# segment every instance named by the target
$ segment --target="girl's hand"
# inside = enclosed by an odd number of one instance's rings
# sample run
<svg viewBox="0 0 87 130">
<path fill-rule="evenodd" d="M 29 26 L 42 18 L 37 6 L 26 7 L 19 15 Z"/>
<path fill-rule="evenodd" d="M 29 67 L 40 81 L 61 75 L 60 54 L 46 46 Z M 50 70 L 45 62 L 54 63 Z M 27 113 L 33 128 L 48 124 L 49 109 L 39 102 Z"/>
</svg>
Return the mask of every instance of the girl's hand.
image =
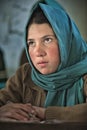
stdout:
<svg viewBox="0 0 87 130">
<path fill-rule="evenodd" d="M 35 121 L 39 121 L 39 118 L 36 117 L 35 115 L 36 115 L 34 110 L 31 104 L 27 104 L 13 103 L 9 103 L 1 107 L 0 108 L 0 120 L 3 121 L 28 121 L 32 122 Z M 32 116 L 33 114 L 34 116 Z"/>
<path fill-rule="evenodd" d="M 35 111 L 36 116 L 39 118 L 41 119 L 39 120 L 45 120 L 45 112 L 46 108 L 39 107 L 35 106 L 33 106 L 33 108 Z"/>
</svg>

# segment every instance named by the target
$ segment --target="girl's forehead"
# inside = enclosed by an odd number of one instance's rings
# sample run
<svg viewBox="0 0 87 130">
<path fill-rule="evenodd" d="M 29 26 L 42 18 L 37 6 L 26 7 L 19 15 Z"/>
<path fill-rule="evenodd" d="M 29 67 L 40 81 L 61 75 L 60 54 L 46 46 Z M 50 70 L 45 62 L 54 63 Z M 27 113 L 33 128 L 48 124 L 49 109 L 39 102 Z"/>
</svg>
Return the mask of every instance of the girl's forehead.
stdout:
<svg viewBox="0 0 87 130">
<path fill-rule="evenodd" d="M 34 36 L 34 37 L 38 36 L 42 37 L 40 36 L 49 35 L 54 35 L 53 29 L 47 24 L 45 23 L 43 24 L 33 24 L 29 27 L 28 32 L 28 36 L 29 38 Z"/>
</svg>

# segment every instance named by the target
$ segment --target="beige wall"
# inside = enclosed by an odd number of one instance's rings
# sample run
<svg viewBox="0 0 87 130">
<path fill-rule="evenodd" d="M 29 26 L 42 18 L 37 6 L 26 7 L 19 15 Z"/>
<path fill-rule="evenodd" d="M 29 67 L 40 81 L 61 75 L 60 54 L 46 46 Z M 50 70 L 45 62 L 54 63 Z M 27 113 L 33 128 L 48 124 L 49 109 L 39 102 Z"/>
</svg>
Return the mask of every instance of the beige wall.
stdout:
<svg viewBox="0 0 87 130">
<path fill-rule="evenodd" d="M 69 15 L 70 15 L 77 25 L 80 31 L 80 32 L 86 41 L 87 41 L 87 13 L 86 15 L 87 11 L 87 0 L 56 0 L 59 1 L 59 4 L 60 2 L 62 6 L 63 4 L 63 7 L 67 10 Z"/>
</svg>

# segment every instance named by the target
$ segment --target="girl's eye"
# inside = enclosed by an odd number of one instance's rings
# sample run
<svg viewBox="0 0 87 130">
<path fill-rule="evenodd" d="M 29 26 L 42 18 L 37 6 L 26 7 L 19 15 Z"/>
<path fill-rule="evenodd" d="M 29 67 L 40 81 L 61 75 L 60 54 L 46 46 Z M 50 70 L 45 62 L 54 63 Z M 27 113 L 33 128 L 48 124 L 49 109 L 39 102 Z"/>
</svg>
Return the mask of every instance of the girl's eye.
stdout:
<svg viewBox="0 0 87 130">
<path fill-rule="evenodd" d="M 47 38 L 43 41 L 46 43 L 48 43 L 52 42 L 52 38 Z"/>
<path fill-rule="evenodd" d="M 34 46 L 35 44 L 35 42 L 31 41 L 29 41 L 27 42 L 28 46 Z"/>
</svg>

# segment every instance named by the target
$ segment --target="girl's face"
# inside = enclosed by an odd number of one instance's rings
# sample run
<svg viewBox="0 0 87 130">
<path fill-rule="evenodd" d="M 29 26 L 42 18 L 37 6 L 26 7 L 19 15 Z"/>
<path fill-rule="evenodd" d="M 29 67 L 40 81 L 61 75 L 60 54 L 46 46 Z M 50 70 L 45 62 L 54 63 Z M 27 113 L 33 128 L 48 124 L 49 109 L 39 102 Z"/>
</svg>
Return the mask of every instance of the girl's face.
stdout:
<svg viewBox="0 0 87 130">
<path fill-rule="evenodd" d="M 45 23 L 43 24 L 33 24 L 29 27 L 28 32 L 27 43 L 29 47 L 28 49 L 31 60 L 33 64 L 38 71 L 43 74 L 47 74 L 54 73 L 57 69 L 60 63 L 60 57 L 58 44 L 58 40 L 56 38 L 54 33 L 52 29 L 49 25 L 50 24 Z"/>
</svg>

